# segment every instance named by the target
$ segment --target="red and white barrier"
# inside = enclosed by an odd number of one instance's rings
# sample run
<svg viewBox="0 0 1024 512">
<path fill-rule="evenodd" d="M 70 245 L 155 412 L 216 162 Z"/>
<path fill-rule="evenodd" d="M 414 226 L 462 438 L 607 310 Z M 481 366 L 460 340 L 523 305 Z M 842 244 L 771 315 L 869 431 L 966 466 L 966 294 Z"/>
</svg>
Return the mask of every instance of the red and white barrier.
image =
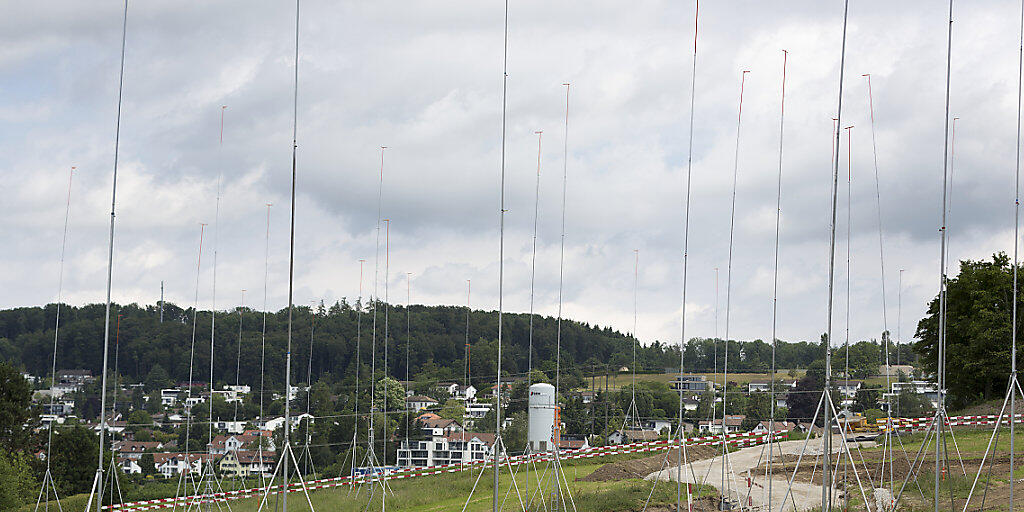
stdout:
<svg viewBox="0 0 1024 512">
<path fill-rule="evenodd" d="M 493 463 L 489 460 L 460 464 L 452 464 L 398 469 L 382 475 L 368 475 L 337 477 L 306 481 L 305 489 L 312 490 L 388 480 L 394 480 L 471 470 Z M 258 487 L 246 489 L 199 495 L 138 501 L 101 507 L 105 510 L 138 512 L 186 505 L 190 503 L 215 503 L 261 496 L 267 493 L 269 488 Z M 672 440 L 658 440 L 654 441 L 564 451 L 559 457 L 563 460 L 590 458 L 635 453 L 663 451 L 679 446 Z M 725 435 L 727 444 L 739 447 L 753 446 L 767 441 L 769 434 L 737 433 Z M 507 457 L 501 464 L 515 466 L 530 463 L 550 461 L 551 455 L 546 453 Z M 686 439 L 686 446 L 706 446 L 721 445 L 723 435 Z M 287 492 L 293 493 L 303 491 L 303 482 L 289 483 Z M 771 437 L 775 440 L 781 440 L 787 437 L 784 431 L 778 431 Z M 281 493 L 284 485 L 276 485 L 269 489 L 270 493 Z"/>
</svg>

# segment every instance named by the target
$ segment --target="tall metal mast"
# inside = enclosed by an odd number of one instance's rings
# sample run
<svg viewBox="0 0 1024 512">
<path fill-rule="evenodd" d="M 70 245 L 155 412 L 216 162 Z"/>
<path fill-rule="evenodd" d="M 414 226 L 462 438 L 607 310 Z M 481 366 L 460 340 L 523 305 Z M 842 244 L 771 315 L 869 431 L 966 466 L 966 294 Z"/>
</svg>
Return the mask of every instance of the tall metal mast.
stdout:
<svg viewBox="0 0 1024 512">
<path fill-rule="evenodd" d="M 946 307 L 946 255 L 947 233 L 946 229 L 947 215 L 947 188 L 949 156 L 949 105 L 950 91 L 953 0 L 948 1 L 947 57 L 945 92 L 943 175 L 940 239 L 940 277 L 938 343 L 937 359 L 938 389 L 938 412 L 936 420 L 935 454 L 934 511 L 939 512 L 939 495 L 942 446 L 944 442 L 943 431 L 943 423 L 945 419 L 945 408 L 946 392 L 945 387 Z M 1011 389 L 1011 462 L 1013 451 L 1013 390 Z M 1015 364 L 1016 355 L 1014 351 L 1011 359 L 1011 373 L 1015 374 L 1016 368 Z M 1013 500 L 1013 489 L 1011 484 L 1010 495 L 1011 511 Z M 1016 348 L 1014 331 L 1013 351 Z M 1014 311 L 1016 311 L 1016 301 L 1014 301 Z"/>
<path fill-rule="evenodd" d="M 288 508 L 287 492 L 289 484 L 288 459 L 291 455 L 290 438 L 291 425 L 290 414 L 291 382 L 291 353 L 294 303 L 293 299 L 294 283 L 295 212 L 297 149 L 297 112 L 298 84 L 300 0 L 295 1 L 295 37 L 294 60 L 293 103 L 293 133 L 290 208 L 288 305 L 288 317 L 285 377 L 285 415 L 283 439 L 284 446 L 282 452 L 282 474 L 285 492 L 282 492 L 282 512 L 287 512 Z"/>
<path fill-rule="evenodd" d="M 492 446 L 494 471 L 493 478 L 493 512 L 499 512 L 501 505 L 499 501 L 499 497 L 501 430 L 502 421 L 501 406 L 501 376 L 503 306 L 504 252 L 505 183 L 505 146 L 506 130 L 508 58 L 508 0 L 504 0 L 504 7 L 503 69 L 502 93 L 501 164 L 500 189 L 499 248 L 498 330 L 496 372 L 496 402 L 495 406 L 496 416 L 494 445 Z"/>
<path fill-rule="evenodd" d="M 119 143 L 124 77 L 128 0 L 125 0 L 123 13 L 119 81 L 116 121 L 110 219 L 105 311 L 103 356 L 101 384 L 101 401 L 99 425 L 97 469 L 93 486 L 93 493 L 96 498 L 96 511 L 98 512 L 102 504 L 103 470 L 104 455 L 106 395 L 108 363 L 112 275 L 117 175 L 119 152 Z M 92 505 L 90 499 L 86 506 L 87 512 Z"/>
<path fill-rule="evenodd" d="M 842 97 L 845 66 L 845 56 L 849 0 L 844 0 L 842 38 L 836 121 L 834 133 L 834 164 L 833 168 L 830 237 L 827 324 L 825 344 L 825 378 L 823 394 L 824 444 L 822 467 L 823 474 L 822 485 L 822 512 L 831 511 L 832 501 L 831 497 L 832 485 L 831 460 L 831 348 L 833 328 L 836 228 L 838 191 L 838 182 L 840 155 L 840 128 L 842 124 Z"/>
</svg>

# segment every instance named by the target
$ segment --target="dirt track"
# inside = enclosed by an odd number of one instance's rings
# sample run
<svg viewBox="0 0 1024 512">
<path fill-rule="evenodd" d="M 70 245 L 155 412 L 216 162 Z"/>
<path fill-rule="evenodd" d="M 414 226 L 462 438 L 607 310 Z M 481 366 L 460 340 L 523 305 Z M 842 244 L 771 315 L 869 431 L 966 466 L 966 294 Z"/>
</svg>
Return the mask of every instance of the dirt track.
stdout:
<svg viewBox="0 0 1024 512">
<path fill-rule="evenodd" d="M 764 462 L 767 455 L 766 445 L 742 449 L 730 453 L 726 459 L 725 482 L 722 477 L 723 460 L 721 456 L 692 461 L 689 467 L 684 467 L 681 481 L 689 483 L 701 482 L 715 487 L 734 500 L 757 504 L 768 502 L 768 481 L 763 473 L 756 470 Z M 787 496 L 788 480 L 782 475 L 771 478 L 772 498 L 772 509 L 781 509 L 784 500 L 802 510 L 820 507 L 822 498 L 820 486 L 802 482 L 794 482 L 791 493 Z M 804 440 L 773 443 L 773 451 L 777 457 L 789 459 L 790 455 L 798 455 L 804 445 Z M 805 450 L 804 463 L 810 464 L 815 456 L 822 453 L 822 439 L 809 441 Z M 648 474 L 647 479 L 678 480 L 677 469 L 673 467 Z M 833 443 L 833 452 L 840 452 L 842 440 L 840 436 L 835 436 Z M 839 504 L 839 498 L 834 496 L 834 504 Z"/>
<path fill-rule="evenodd" d="M 644 478 L 654 472 L 660 471 L 666 464 L 665 454 L 658 454 L 648 457 L 622 461 L 606 464 L 581 480 L 590 482 L 599 481 L 610 481 L 634 478 Z M 714 447 L 700 446 L 698 447 L 688 447 L 686 455 L 688 461 L 709 459 L 719 452 Z M 667 465 L 677 464 L 676 450 L 670 450 Z"/>
</svg>

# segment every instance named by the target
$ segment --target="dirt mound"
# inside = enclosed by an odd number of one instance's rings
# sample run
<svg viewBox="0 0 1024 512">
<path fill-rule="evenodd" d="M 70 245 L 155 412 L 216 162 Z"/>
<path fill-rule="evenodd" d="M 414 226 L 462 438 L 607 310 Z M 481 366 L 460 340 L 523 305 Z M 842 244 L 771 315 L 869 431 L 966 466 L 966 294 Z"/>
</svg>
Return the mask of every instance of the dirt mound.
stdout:
<svg viewBox="0 0 1024 512">
<path fill-rule="evenodd" d="M 588 482 L 609 481 L 643 478 L 650 474 L 663 469 L 666 460 L 664 453 L 648 457 L 605 464 L 589 475 L 579 480 Z M 717 448 L 705 446 L 687 447 L 687 460 L 692 461 L 710 458 L 719 452 Z M 677 463 L 676 450 L 671 450 L 668 465 L 673 465 Z"/>
<path fill-rule="evenodd" d="M 693 502 L 693 506 L 690 510 L 694 512 L 711 512 L 720 510 L 720 498 L 716 496 L 706 496 L 698 498 L 694 498 Z M 661 505 L 648 507 L 647 512 L 675 512 L 676 508 L 674 504 L 667 506 Z"/>
</svg>

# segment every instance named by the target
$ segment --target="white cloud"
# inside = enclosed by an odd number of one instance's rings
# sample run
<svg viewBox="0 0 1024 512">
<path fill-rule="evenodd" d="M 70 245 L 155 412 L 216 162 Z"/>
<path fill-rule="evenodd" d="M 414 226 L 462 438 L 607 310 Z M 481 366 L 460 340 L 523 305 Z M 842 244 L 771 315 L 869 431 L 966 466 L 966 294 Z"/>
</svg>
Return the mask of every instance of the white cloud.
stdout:
<svg viewBox="0 0 1024 512">
<path fill-rule="evenodd" d="M 380 145 L 386 145 L 383 216 L 393 219 L 390 288 L 403 291 L 405 272 L 412 272 L 413 302 L 463 304 L 466 279 L 473 279 L 473 305 L 487 310 L 497 306 L 497 227 L 501 81 L 501 4 L 492 2 L 383 2 L 344 4 L 304 1 L 300 63 L 296 301 L 358 295 L 359 258 L 365 259 L 363 295 L 372 288 Z M 687 156 L 692 4 L 652 0 L 643 2 L 515 3 L 510 14 L 505 305 L 518 312 L 528 308 L 537 130 L 544 130 L 536 310 L 553 315 L 557 294 L 565 81 L 572 81 L 569 139 L 565 315 L 626 331 L 632 328 L 632 249 L 640 249 L 639 335 L 643 341 L 675 341 L 679 334 L 683 190 Z M 292 7 L 234 2 L 214 4 L 163 1 L 131 4 L 118 199 L 114 298 L 152 303 L 166 280 L 169 301 L 192 303 L 198 222 L 213 222 L 217 171 L 224 173 L 218 253 L 218 305 L 226 309 L 246 287 L 249 304 L 262 303 L 265 203 L 272 202 L 270 308 L 286 301 L 288 202 L 291 156 Z M 715 329 L 714 267 L 720 267 L 719 332 L 724 333 L 728 227 L 739 72 L 749 68 L 739 169 L 730 334 L 743 339 L 769 337 L 781 50 L 789 49 L 778 336 L 784 339 L 817 339 L 825 324 L 831 131 L 838 69 L 840 3 L 802 2 L 702 4 L 696 99 L 687 335 L 711 336 Z M 11 7 L 0 22 L 0 137 L 0 236 L 7 240 L 0 307 L 39 304 L 53 300 L 67 170 L 77 164 L 65 296 L 77 303 L 103 300 L 120 22 L 119 5 L 65 3 Z M 881 327 L 876 210 L 864 71 L 873 74 L 886 253 L 889 324 L 894 332 L 897 270 L 905 267 L 902 330 L 907 339 L 937 283 L 946 12 L 928 2 L 851 4 L 844 122 L 854 128 L 852 336 L 877 337 Z M 965 4 L 956 10 L 952 106 L 958 117 L 951 256 L 979 258 L 1011 246 L 1018 5 L 1001 0 Z M 837 254 L 837 326 L 845 315 L 845 212 L 841 210 Z M 200 303 L 210 304 L 210 252 L 204 253 Z M 220 105 L 227 105 L 223 152 L 218 147 Z"/>
</svg>

